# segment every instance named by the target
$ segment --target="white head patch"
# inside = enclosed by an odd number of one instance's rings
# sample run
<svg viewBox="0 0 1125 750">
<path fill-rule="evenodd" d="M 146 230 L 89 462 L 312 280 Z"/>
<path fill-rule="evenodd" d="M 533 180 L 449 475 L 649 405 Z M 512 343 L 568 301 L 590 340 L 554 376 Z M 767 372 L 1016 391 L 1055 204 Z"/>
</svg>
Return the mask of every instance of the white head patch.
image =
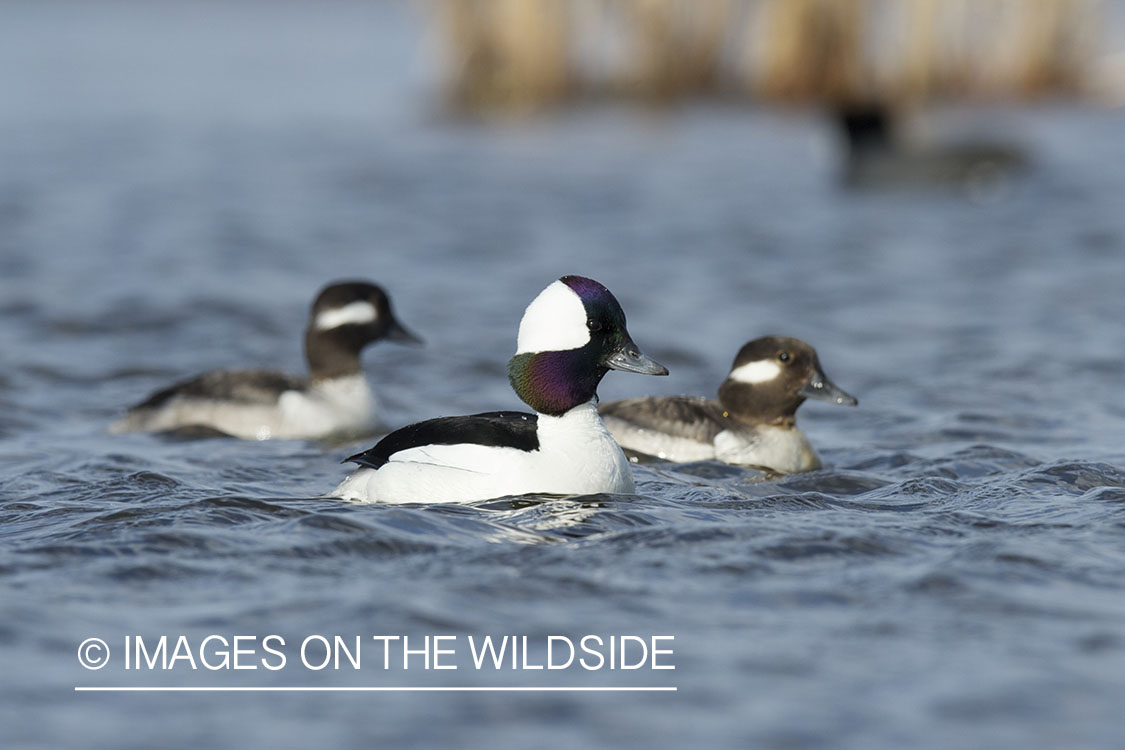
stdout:
<svg viewBox="0 0 1125 750">
<path fill-rule="evenodd" d="M 364 324 L 373 322 L 378 319 L 378 311 L 371 303 L 364 301 L 354 301 L 338 308 L 325 310 L 316 316 L 314 327 L 319 330 L 327 330 L 350 324 Z"/>
<path fill-rule="evenodd" d="M 754 384 L 766 382 L 774 379 L 781 373 L 781 367 L 773 359 L 764 359 L 747 363 L 732 370 L 729 375 L 729 379 L 748 384 Z"/>
<path fill-rule="evenodd" d="M 588 343 L 590 339 L 586 323 L 586 309 L 576 293 L 561 281 L 555 281 L 547 287 L 528 305 L 520 324 L 517 340 L 517 354 L 548 351 L 556 351 L 580 348 Z"/>
</svg>

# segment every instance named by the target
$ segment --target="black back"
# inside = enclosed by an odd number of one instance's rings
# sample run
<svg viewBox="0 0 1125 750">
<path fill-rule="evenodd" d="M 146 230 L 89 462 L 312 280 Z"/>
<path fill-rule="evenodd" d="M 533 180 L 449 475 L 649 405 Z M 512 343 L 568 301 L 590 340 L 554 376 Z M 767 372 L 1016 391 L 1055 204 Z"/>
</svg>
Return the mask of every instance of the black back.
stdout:
<svg viewBox="0 0 1125 750">
<path fill-rule="evenodd" d="M 495 447 L 508 447 L 526 451 L 538 450 L 537 415 L 528 413 L 499 411 L 465 416 L 435 418 L 409 425 L 387 435 L 372 448 L 344 460 L 375 469 L 386 464 L 394 454 L 412 448 L 428 445 L 476 444 Z"/>
</svg>

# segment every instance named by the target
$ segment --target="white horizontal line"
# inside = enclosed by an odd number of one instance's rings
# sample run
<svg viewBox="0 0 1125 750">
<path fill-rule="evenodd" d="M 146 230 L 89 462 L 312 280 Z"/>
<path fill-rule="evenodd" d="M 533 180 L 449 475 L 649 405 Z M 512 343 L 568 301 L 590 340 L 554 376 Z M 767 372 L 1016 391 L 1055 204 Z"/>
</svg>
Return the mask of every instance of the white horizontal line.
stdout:
<svg viewBox="0 0 1125 750">
<path fill-rule="evenodd" d="M 149 686 L 75 686 L 75 692 L 675 692 L 679 689 L 674 686 L 642 687 L 629 687 L 621 686 L 599 687 L 536 686 L 529 687 L 511 686 L 360 686 L 356 687 L 316 686 Z"/>
</svg>

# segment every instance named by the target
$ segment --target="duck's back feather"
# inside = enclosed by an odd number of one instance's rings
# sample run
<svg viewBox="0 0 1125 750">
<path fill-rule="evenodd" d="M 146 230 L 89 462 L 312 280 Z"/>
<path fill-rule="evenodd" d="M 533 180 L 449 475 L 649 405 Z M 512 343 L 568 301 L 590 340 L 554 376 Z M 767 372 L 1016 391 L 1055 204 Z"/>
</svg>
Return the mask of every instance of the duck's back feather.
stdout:
<svg viewBox="0 0 1125 750">
<path fill-rule="evenodd" d="M 153 394 L 146 400 L 132 408 L 138 410 L 158 408 L 177 398 L 213 400 L 246 404 L 275 404 L 283 392 L 304 389 L 308 384 L 307 379 L 280 372 L 261 370 L 216 370 L 178 382 Z"/>
<path fill-rule="evenodd" d="M 627 422 L 633 428 L 653 431 L 701 443 L 710 444 L 718 434 L 729 427 L 729 420 L 721 405 L 716 400 L 699 397 L 675 396 L 671 397 L 645 397 L 605 403 L 599 406 L 599 411 L 603 417 Z M 613 430 L 613 422 L 607 419 L 607 425 Z"/>
<path fill-rule="evenodd" d="M 466 416 L 444 417 L 432 419 L 409 425 L 389 434 L 368 450 L 349 457 L 345 461 L 376 469 L 388 463 L 395 454 L 414 448 L 430 445 L 449 445 L 472 444 L 484 446 L 513 448 L 524 451 L 533 451 L 539 448 L 536 414 L 519 412 L 497 411 Z"/>
</svg>

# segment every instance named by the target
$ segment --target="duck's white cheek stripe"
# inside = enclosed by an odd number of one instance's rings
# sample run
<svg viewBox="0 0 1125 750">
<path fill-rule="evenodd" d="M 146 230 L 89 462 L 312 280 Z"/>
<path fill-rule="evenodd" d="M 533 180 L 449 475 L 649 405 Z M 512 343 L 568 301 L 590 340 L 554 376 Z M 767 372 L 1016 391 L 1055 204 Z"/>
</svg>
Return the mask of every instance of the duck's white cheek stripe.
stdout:
<svg viewBox="0 0 1125 750">
<path fill-rule="evenodd" d="M 731 371 L 729 378 L 742 383 L 755 384 L 769 381 L 780 375 L 780 366 L 772 360 L 758 360 L 740 366 Z"/>
<path fill-rule="evenodd" d="M 315 329 L 326 330 L 349 324 L 364 324 L 376 321 L 378 317 L 378 312 L 372 304 L 362 301 L 356 301 L 339 308 L 326 310 L 317 315 L 315 322 Z"/>
<path fill-rule="evenodd" d="M 556 281 L 543 290 L 529 305 L 521 321 L 517 341 L 517 354 L 535 352 L 566 350 L 580 348 L 588 343 L 590 339 L 586 323 L 586 313 L 584 305 L 576 293 L 560 281 Z"/>
</svg>

